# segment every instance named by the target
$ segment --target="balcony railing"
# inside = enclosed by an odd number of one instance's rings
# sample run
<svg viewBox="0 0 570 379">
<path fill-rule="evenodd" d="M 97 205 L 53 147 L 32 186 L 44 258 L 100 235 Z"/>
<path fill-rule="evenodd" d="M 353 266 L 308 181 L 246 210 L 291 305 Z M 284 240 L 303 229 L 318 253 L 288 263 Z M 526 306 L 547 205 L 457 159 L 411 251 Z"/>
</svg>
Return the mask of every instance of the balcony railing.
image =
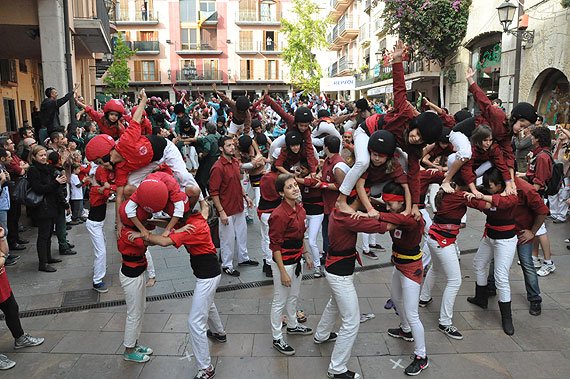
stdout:
<svg viewBox="0 0 570 379">
<path fill-rule="evenodd" d="M 264 23 L 271 24 L 280 24 L 281 20 L 281 11 L 272 12 L 268 14 L 262 13 L 256 11 L 248 10 L 241 10 L 237 12 L 236 17 L 237 23 L 241 23 L 264 24 Z"/>
<path fill-rule="evenodd" d="M 139 9 L 134 12 L 129 11 L 124 9 L 119 12 L 116 22 L 133 23 L 156 23 L 159 21 L 158 12 L 150 9 L 144 12 Z"/>
<path fill-rule="evenodd" d="M 280 42 L 268 44 L 266 40 L 265 44 L 260 41 L 246 41 L 240 41 L 237 49 L 237 53 L 245 54 L 249 54 L 261 52 L 263 54 L 280 54 L 284 48 L 284 44 Z"/>
<path fill-rule="evenodd" d="M 372 2 L 371 0 L 363 0 L 364 6 L 364 12 L 368 12 L 367 13 L 370 11 Z"/>
<path fill-rule="evenodd" d="M 139 53 L 148 53 L 150 52 L 155 53 L 160 51 L 159 42 L 160 41 L 133 41 L 133 50 L 136 50 L 138 54 Z"/>
<path fill-rule="evenodd" d="M 384 20 L 380 17 L 376 19 L 375 24 L 375 28 L 376 34 L 379 34 L 382 30 L 384 26 Z"/>
<path fill-rule="evenodd" d="M 133 73 L 134 82 L 160 82 L 161 80 L 161 75 L 160 71 L 156 70 L 155 71 L 149 70 L 144 70 L 140 71 L 134 70 Z"/>
<path fill-rule="evenodd" d="M 190 82 L 203 81 L 223 81 L 223 72 L 220 70 L 197 70 L 195 74 L 185 73 L 185 70 L 176 70 L 175 76 L 177 81 L 186 81 Z"/>
<path fill-rule="evenodd" d="M 329 77 L 335 77 L 338 72 L 338 62 L 334 62 L 329 68 Z"/>
<path fill-rule="evenodd" d="M 240 81 L 274 82 L 279 81 L 283 81 L 285 76 L 283 70 L 278 70 L 275 72 L 268 72 L 265 70 L 241 70 L 236 76 L 235 80 L 239 82 Z"/>
<path fill-rule="evenodd" d="M 327 37 L 327 42 L 330 44 L 334 43 L 334 42 L 338 37 L 338 25 L 335 25 Z"/>
<path fill-rule="evenodd" d="M 346 16 L 341 17 L 338 23 L 338 31 L 339 35 L 341 35 L 345 32 L 349 30 L 359 29 L 358 28 L 353 21 L 353 18 L 350 16 Z"/>
<path fill-rule="evenodd" d="M 339 59 L 338 64 L 338 71 L 339 73 L 345 71 L 350 70 L 351 68 L 346 56 L 343 56 Z"/>
<path fill-rule="evenodd" d="M 217 50 L 217 45 L 216 41 L 211 41 L 213 42 L 193 43 L 181 43 L 181 50 L 190 51 L 213 51 Z"/>
</svg>

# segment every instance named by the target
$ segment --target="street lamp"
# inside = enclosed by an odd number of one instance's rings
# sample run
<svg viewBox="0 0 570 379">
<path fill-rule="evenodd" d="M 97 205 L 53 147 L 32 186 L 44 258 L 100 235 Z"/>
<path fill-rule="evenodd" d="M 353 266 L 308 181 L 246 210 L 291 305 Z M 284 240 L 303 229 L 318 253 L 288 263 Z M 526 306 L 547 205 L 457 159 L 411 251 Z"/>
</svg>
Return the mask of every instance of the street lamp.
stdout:
<svg viewBox="0 0 570 379">
<path fill-rule="evenodd" d="M 507 1 L 499 5 L 497 8 L 499 19 L 503 27 L 503 32 L 507 32 L 509 27 L 513 20 L 518 6 Z"/>
<path fill-rule="evenodd" d="M 513 96 L 513 106 L 517 104 L 519 99 L 519 92 L 522 49 L 522 42 L 531 43 L 534 41 L 534 30 L 526 30 L 526 26 L 519 26 L 519 19 L 524 15 L 524 0 L 517 0 L 518 6 L 510 3 L 508 0 L 497 7 L 499 19 L 503 27 L 504 33 L 513 34 L 516 38 L 515 61 L 514 73 Z M 515 28 L 509 30 L 509 27 L 513 21 L 515 16 L 515 9 L 518 9 L 518 16 Z"/>
</svg>

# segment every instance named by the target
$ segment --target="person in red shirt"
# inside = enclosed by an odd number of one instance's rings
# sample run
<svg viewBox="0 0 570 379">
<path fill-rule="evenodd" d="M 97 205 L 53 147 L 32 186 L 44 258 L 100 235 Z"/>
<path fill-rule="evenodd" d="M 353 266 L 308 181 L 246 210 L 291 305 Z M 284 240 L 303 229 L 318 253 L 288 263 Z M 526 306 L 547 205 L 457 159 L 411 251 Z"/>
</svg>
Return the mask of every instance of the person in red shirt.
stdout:
<svg viewBox="0 0 570 379">
<path fill-rule="evenodd" d="M 14 339 L 14 349 L 18 349 L 26 347 L 31 347 L 40 345 L 44 342 L 44 338 L 40 337 L 33 337 L 23 330 L 20 320 L 18 304 L 10 286 L 5 267 L 7 255 L 9 249 L 4 228 L 0 227 L 0 310 L 3 312 L 6 324 Z M 5 355 L 0 355 L 0 370 L 6 370 L 15 366 L 17 363 L 9 359 Z"/>
<path fill-rule="evenodd" d="M 279 174 L 274 165 L 272 165 L 270 171 L 263 175 L 260 182 L 260 200 L 257 209 L 257 213 L 260 220 L 261 246 L 264 259 L 263 260 L 263 271 L 266 275 L 266 277 L 272 277 L 273 275 L 270 263 L 272 259 L 272 253 L 269 247 L 269 226 L 268 221 L 272 212 L 281 202 L 281 197 L 275 188 L 275 182 Z"/>
<path fill-rule="evenodd" d="M 306 213 L 302 205 L 297 202 L 300 195 L 300 191 L 294 176 L 282 173 L 277 179 L 275 185 L 277 192 L 282 196 L 283 200 L 279 206 L 273 211 L 268 221 L 269 225 L 270 248 L 274 254 L 271 263 L 273 275 L 274 293 L 270 316 L 272 329 L 273 347 L 285 355 L 295 355 L 295 350 L 283 340 L 282 323 L 282 315 L 285 310 L 287 317 L 287 334 L 306 335 L 312 334 L 312 329 L 298 324 L 296 313 L 296 307 L 301 285 L 302 276 L 301 257 L 304 256 L 309 269 L 313 269 L 313 262 L 309 254 L 304 247 L 304 236 L 306 228 Z"/>
<path fill-rule="evenodd" d="M 201 214 L 197 212 L 190 213 L 186 212 L 184 216 L 184 227 L 165 235 L 148 234 L 144 239 L 151 245 L 185 247 L 190 256 L 190 263 L 196 279 L 196 284 L 193 294 L 191 307 L 188 319 L 193 352 L 197 362 L 198 372 L 195 378 L 206 379 L 212 378 L 215 374 L 215 368 L 212 366 L 207 336 L 215 341 L 225 343 L 228 339 L 214 301 L 214 297 L 221 279 L 221 272 L 208 224 Z M 142 237 L 141 233 L 131 233 L 131 238 Z"/>
<path fill-rule="evenodd" d="M 306 159 L 308 155 L 313 153 L 313 146 L 304 142 L 302 135 L 298 131 L 292 130 L 294 131 L 287 132 L 285 136 L 286 147 L 281 149 L 280 153 L 275 163 L 276 168 L 282 173 L 287 174 L 294 174 L 298 169 L 299 163 L 302 159 Z"/>
<path fill-rule="evenodd" d="M 503 154 L 502 154 L 498 145 L 493 142 L 492 130 L 487 125 L 479 125 L 473 132 L 470 138 L 472 146 L 472 157 L 462 166 L 460 171 L 462 178 L 467 184 L 470 191 L 480 198 L 481 193 L 477 190 L 475 184 L 476 178 L 482 175 L 486 170 L 492 166 L 496 167 L 503 175 L 503 179 L 507 184 L 513 181 L 509 169 L 505 163 Z"/>
<path fill-rule="evenodd" d="M 383 187 L 382 199 L 388 211 L 379 213 L 378 220 L 395 225 L 395 228 L 389 228 L 392 241 L 392 255 L 391 260 L 395 267 L 392 278 L 391 291 L 391 298 L 398 311 L 400 319 L 400 327 L 388 329 L 387 333 L 392 337 L 415 342 L 414 351 L 414 359 L 405 370 L 406 375 L 416 375 L 429 366 L 425 343 L 424 327 L 419 317 L 418 308 L 420 289 L 423 276 L 422 252 L 419 246 L 423 237 L 424 222 L 421 217 L 419 223 L 410 215 L 406 215 L 402 213 L 405 209 L 405 193 L 401 184 L 390 182 Z"/>
<path fill-rule="evenodd" d="M 550 130 L 546 127 L 537 127 L 531 131 L 531 142 L 533 147 L 532 154 L 526 173 L 526 180 L 531 183 L 541 196 L 544 196 L 544 192 L 546 188 L 546 184 L 550 179 L 552 175 L 554 161 L 550 149 L 551 143 Z M 538 253 L 539 243 L 542 248 L 544 253 L 544 260 L 542 265 L 538 270 L 537 274 L 540 276 L 546 276 L 555 271 L 556 267 L 553 262 L 551 256 L 551 250 L 550 241 L 544 224 L 537 233 L 537 238 L 534 242 L 533 255 L 538 263 Z"/>
<path fill-rule="evenodd" d="M 411 211 L 417 221 L 421 217 L 418 206 L 420 185 L 419 180 L 420 161 L 423 147 L 427 144 L 433 143 L 439 139 L 442 129 L 442 121 L 434 111 L 427 111 L 420 114 L 407 100 L 402 56 L 405 50 L 401 40 L 396 46 L 393 53 L 393 62 L 394 110 L 385 114 L 376 114 L 369 117 L 357 127 L 354 133 L 354 144 L 355 162 L 342 184 L 338 201 L 338 208 L 347 210 L 347 199 L 359 178 L 366 170 L 370 163 L 370 157 L 367 146 L 369 137 L 374 131 L 382 129 L 391 132 L 396 138 L 398 146 L 407 153 L 408 166 L 407 171 L 408 181 L 413 205 Z"/>
<path fill-rule="evenodd" d="M 94 257 L 93 284 L 93 289 L 98 292 L 103 293 L 109 292 L 103 280 L 106 274 L 106 240 L 104 230 L 104 222 L 106 217 L 107 203 L 109 198 L 116 190 L 116 185 L 114 185 L 114 172 L 108 170 L 102 166 L 95 166 L 92 183 L 90 188 L 89 197 L 90 206 L 86 226 L 88 232 L 93 246 Z"/>
<path fill-rule="evenodd" d="M 355 219 L 354 215 L 359 203 L 356 201 L 351 204 L 352 213 L 344 213 L 335 208 L 331 212 L 329 218 L 330 247 L 325 261 L 326 278 L 332 291 L 332 294 L 324 310 L 315 332 L 314 343 L 319 344 L 335 341 L 327 373 L 330 378 L 360 378 L 359 374 L 349 370 L 347 364 L 350 358 L 351 351 L 358 333 L 360 322 L 360 314 L 358 296 L 354 284 L 354 277 L 355 261 L 361 262 L 356 246 L 358 233 L 383 233 L 395 225 L 384 223 L 372 218 Z M 332 332 L 340 313 L 342 323 L 338 333 Z"/>
<path fill-rule="evenodd" d="M 323 248 L 324 255 L 325 257 L 329 248 L 328 227 L 329 216 L 335 206 L 339 194 L 338 189 L 342 183 L 346 174 L 350 169 L 340 154 L 341 141 L 337 136 L 330 135 L 324 138 L 324 146 L 323 150 L 326 156 L 323 165 L 321 173 L 322 188 L 323 188 L 324 215 L 322 228 Z"/>
<path fill-rule="evenodd" d="M 123 133 L 128 126 L 128 120 L 125 119 L 125 110 L 123 102 L 118 99 L 110 99 L 105 105 L 102 112 L 97 111 L 91 107 L 86 105 L 77 99 L 76 98 L 76 103 L 79 107 L 84 109 L 88 116 L 97 123 L 100 133 L 109 135 L 114 139 L 118 139 Z"/>
<path fill-rule="evenodd" d="M 149 355 L 154 352 L 151 348 L 139 345 L 138 340 L 142 327 L 142 321 L 146 304 L 146 290 L 144 273 L 147 268 L 147 261 L 145 255 L 147 248 L 145 241 L 141 238 L 130 238 L 130 233 L 137 231 L 130 223 L 125 211 L 126 202 L 123 202 L 119 210 L 119 216 L 124 226 L 121 228 L 117 245 L 118 250 L 121 254 L 122 258 L 122 264 L 119 277 L 125 296 L 127 315 L 125 323 L 124 342 L 125 350 L 123 354 L 123 359 L 127 361 L 131 361 L 139 363 L 144 363 L 150 359 Z M 147 218 L 141 213 L 139 220 L 146 223 Z"/>
<path fill-rule="evenodd" d="M 179 150 L 172 142 L 162 137 L 154 135 L 141 135 L 141 121 L 144 109 L 148 100 L 144 88 L 140 92 L 141 101 L 138 106 L 128 127 L 119 140 L 115 142 L 111 136 L 102 134 L 97 136 L 90 140 L 86 147 L 86 158 L 115 172 L 117 189 L 116 199 L 117 221 L 117 232 L 120 233 L 121 224 L 118 211 L 124 199 L 123 191 L 125 185 L 130 184 L 137 185 L 150 173 L 161 164 L 165 163 L 169 166 L 180 185 L 184 187 L 192 208 L 197 201 L 202 199 L 200 188 L 192 175 L 188 171 Z M 201 201 L 202 211 L 206 209 L 205 203 Z"/>
<path fill-rule="evenodd" d="M 483 187 L 492 195 L 485 195 L 480 199 L 475 199 L 475 195 L 467 194 L 470 201 L 469 205 L 485 213 L 487 217 L 484 234 L 473 262 L 474 271 L 476 276 L 476 295 L 467 299 L 471 303 L 485 309 L 488 305 L 488 292 L 487 281 L 489 264 L 494 258 L 494 274 L 499 300 L 499 306 L 501 314 L 503 331 L 508 335 L 514 334 L 514 328 L 512 323 L 511 304 L 511 294 L 509 280 L 509 272 L 516 249 L 517 242 L 516 227 L 513 215 L 519 198 L 515 195 L 502 196 L 501 193 L 507 188 L 501 173 L 496 168 L 492 168 L 483 174 Z"/>
<path fill-rule="evenodd" d="M 247 201 L 248 207 L 252 207 L 253 203 L 242 187 L 241 183 L 240 162 L 234 157 L 235 151 L 235 144 L 234 139 L 228 136 L 222 136 L 217 142 L 222 154 L 210 170 L 209 192 L 215 207 L 219 215 L 219 231 L 222 265 L 223 272 L 231 276 L 239 276 L 240 272 L 233 268 L 233 261 L 235 254 L 234 248 L 237 244 L 238 265 L 247 265 L 258 266 L 258 262 L 250 258 L 247 249 L 247 230 L 243 198 Z"/>
</svg>

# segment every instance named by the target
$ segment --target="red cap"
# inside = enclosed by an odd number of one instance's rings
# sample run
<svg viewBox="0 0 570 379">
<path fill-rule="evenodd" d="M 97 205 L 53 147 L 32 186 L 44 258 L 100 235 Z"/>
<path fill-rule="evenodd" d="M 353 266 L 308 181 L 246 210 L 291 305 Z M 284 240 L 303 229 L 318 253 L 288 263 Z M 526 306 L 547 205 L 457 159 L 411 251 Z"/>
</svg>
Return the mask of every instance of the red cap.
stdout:
<svg viewBox="0 0 570 379">
<path fill-rule="evenodd" d="M 144 179 L 137 189 L 136 193 L 138 205 L 148 212 L 152 213 L 164 210 L 166 206 L 169 196 L 168 189 L 165 183 L 156 179 Z"/>
<path fill-rule="evenodd" d="M 110 136 L 106 134 L 101 134 L 92 138 L 87 145 L 85 151 L 86 157 L 89 161 L 93 161 L 96 159 L 101 158 L 109 154 L 111 150 L 115 147 L 115 143 L 114 139 Z"/>
</svg>

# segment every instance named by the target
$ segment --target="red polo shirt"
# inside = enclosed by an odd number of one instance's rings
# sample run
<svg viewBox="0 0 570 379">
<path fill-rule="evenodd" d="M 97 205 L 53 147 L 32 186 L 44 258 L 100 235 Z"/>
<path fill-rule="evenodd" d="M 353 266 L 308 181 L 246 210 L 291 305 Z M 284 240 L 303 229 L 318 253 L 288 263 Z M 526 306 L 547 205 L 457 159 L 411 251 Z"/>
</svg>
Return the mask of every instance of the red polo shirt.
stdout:
<svg viewBox="0 0 570 379">
<path fill-rule="evenodd" d="M 282 201 L 280 205 L 273 211 L 269 219 L 269 231 L 270 247 L 271 251 L 281 251 L 283 243 L 289 240 L 303 240 L 306 228 L 305 223 L 306 217 L 306 213 L 301 203 L 296 203 L 293 209 L 286 201 Z"/>
<path fill-rule="evenodd" d="M 334 174 L 334 167 L 339 163 L 344 161 L 341 155 L 338 153 L 326 158 L 323 164 L 322 171 L 322 181 L 335 184 L 339 188 L 342 182 L 338 183 Z M 324 211 L 325 214 L 330 214 L 335 206 L 337 200 L 340 193 L 338 190 L 325 190 L 323 191 Z"/>
<path fill-rule="evenodd" d="M 527 169 L 526 176 L 528 181 L 532 184 L 537 184 L 541 186 L 540 190 L 544 189 L 546 182 L 551 179 L 553 168 L 553 161 L 549 154 L 550 150 L 546 147 L 538 147 L 532 151 L 533 157 L 530 162 Z"/>
<path fill-rule="evenodd" d="M 207 222 L 199 212 L 190 214 L 185 223 L 193 225 L 195 229 L 192 231 L 177 233 L 170 233 L 169 238 L 174 242 L 174 246 L 178 248 L 183 245 L 189 254 L 192 268 L 196 277 L 202 279 L 206 279 L 215 277 L 221 274 L 220 266 L 217 260 L 216 249 L 212 241 L 209 227 Z"/>
<path fill-rule="evenodd" d="M 530 230 L 534 224 L 535 218 L 539 215 L 547 215 L 549 212 L 549 208 L 545 205 L 542 197 L 531 184 L 519 178 L 515 178 L 515 182 L 517 189 L 518 203 L 514 210 L 513 217 L 515 221 L 517 233 L 525 229 Z"/>
<path fill-rule="evenodd" d="M 243 212 L 244 208 L 241 183 L 240 164 L 238 160 L 233 157 L 229 159 L 221 155 L 212 167 L 210 171 L 209 188 L 210 196 L 219 196 L 222 207 L 228 217 Z"/>
</svg>

